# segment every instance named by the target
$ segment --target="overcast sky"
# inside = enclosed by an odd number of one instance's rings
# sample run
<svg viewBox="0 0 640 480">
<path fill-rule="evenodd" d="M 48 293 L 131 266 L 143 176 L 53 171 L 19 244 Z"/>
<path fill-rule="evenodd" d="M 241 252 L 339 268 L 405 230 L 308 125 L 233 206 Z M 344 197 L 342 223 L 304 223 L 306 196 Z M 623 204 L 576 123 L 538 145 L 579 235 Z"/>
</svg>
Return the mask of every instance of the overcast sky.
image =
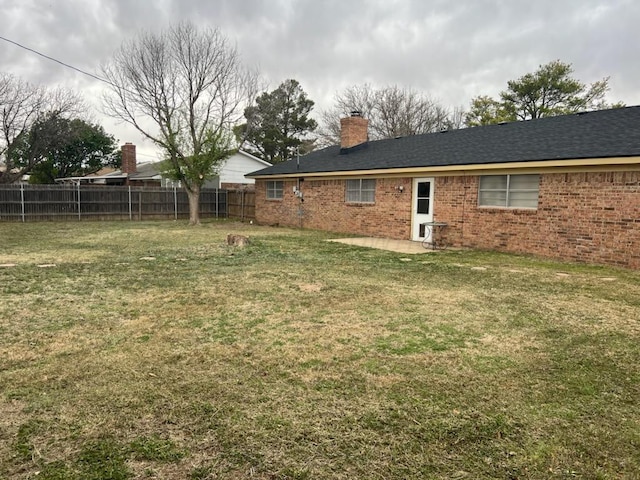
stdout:
<svg viewBox="0 0 640 480">
<path fill-rule="evenodd" d="M 573 64 L 574 76 L 587 84 L 610 76 L 609 101 L 621 101 L 629 105 L 640 105 L 640 1 L 634 0 L 201 0 L 0 0 L 0 35 L 97 75 L 100 67 L 123 42 L 142 30 L 156 31 L 185 19 L 202 26 L 218 26 L 230 40 L 235 41 L 246 65 L 256 66 L 273 90 L 286 78 L 296 78 L 316 105 L 316 111 L 330 107 L 335 93 L 349 86 L 365 83 L 380 87 L 395 84 L 425 92 L 446 107 L 467 106 L 476 95 L 497 96 L 509 80 L 537 70 L 538 66 L 556 59 Z M 101 115 L 99 97 L 104 84 L 0 40 L 0 71 L 11 73 L 33 83 L 64 86 L 82 92 L 95 108 L 95 119 L 122 142 L 131 141 L 139 145 L 140 161 L 149 160 L 154 151 L 131 127 L 119 125 Z"/>
</svg>

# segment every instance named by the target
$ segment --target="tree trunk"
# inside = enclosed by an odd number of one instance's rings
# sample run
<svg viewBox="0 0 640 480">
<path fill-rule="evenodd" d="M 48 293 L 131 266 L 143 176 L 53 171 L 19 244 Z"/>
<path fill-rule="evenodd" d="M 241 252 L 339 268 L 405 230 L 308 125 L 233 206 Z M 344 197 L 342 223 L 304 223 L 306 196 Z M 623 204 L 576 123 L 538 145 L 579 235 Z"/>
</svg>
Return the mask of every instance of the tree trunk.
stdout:
<svg viewBox="0 0 640 480">
<path fill-rule="evenodd" d="M 13 184 L 20 180 L 22 176 L 22 173 L 2 172 L 0 172 L 0 184 Z"/>
<path fill-rule="evenodd" d="M 186 189 L 189 201 L 189 225 L 200 225 L 199 207 L 200 193 L 200 186 L 195 185 L 190 188 Z"/>
</svg>

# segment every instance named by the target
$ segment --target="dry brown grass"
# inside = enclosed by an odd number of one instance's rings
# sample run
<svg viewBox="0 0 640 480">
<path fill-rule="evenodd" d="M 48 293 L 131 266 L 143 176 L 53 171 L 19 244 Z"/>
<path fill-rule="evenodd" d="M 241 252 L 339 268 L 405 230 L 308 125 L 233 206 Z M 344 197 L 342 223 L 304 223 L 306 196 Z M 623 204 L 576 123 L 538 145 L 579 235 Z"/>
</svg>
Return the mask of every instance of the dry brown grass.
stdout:
<svg viewBox="0 0 640 480">
<path fill-rule="evenodd" d="M 5 244 L 0 260 L 17 266 L 0 268 L 3 290 L 0 307 L 0 478 L 195 478 L 293 478 L 633 478 L 639 476 L 640 370 L 640 278 L 636 272 L 558 264 L 511 256 L 459 251 L 413 256 L 328 243 L 324 234 L 220 222 L 193 229 L 179 223 L 141 223 L 0 225 Z M 249 236 L 252 244 L 241 250 L 224 245 L 228 232 Z"/>
</svg>

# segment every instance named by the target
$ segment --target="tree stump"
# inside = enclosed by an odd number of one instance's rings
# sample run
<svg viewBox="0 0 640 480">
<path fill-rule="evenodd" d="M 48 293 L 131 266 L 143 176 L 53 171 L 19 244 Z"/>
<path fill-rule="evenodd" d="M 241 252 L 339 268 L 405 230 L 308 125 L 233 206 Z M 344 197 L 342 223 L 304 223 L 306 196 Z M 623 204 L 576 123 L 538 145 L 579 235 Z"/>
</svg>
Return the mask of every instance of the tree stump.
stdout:
<svg viewBox="0 0 640 480">
<path fill-rule="evenodd" d="M 248 237 L 242 235 L 232 234 L 228 234 L 227 237 L 227 245 L 231 246 L 242 247 L 243 247 L 249 244 L 250 242 Z"/>
</svg>

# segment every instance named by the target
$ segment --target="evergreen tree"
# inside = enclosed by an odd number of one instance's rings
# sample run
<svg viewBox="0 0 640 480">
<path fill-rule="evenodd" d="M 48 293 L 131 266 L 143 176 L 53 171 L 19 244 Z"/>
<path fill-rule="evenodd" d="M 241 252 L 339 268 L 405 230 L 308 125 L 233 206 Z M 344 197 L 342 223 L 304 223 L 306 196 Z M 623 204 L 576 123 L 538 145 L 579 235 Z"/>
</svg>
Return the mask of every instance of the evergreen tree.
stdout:
<svg viewBox="0 0 640 480">
<path fill-rule="evenodd" d="M 314 105 L 297 81 L 292 79 L 287 79 L 279 87 L 271 92 L 265 92 L 256 99 L 256 104 L 245 109 L 246 123 L 237 127 L 235 131 L 244 149 L 272 163 L 279 163 L 293 158 L 297 151 L 304 154 L 313 149 L 313 142 L 305 138 L 306 134 L 313 132 L 318 124 L 309 115 Z"/>
</svg>

